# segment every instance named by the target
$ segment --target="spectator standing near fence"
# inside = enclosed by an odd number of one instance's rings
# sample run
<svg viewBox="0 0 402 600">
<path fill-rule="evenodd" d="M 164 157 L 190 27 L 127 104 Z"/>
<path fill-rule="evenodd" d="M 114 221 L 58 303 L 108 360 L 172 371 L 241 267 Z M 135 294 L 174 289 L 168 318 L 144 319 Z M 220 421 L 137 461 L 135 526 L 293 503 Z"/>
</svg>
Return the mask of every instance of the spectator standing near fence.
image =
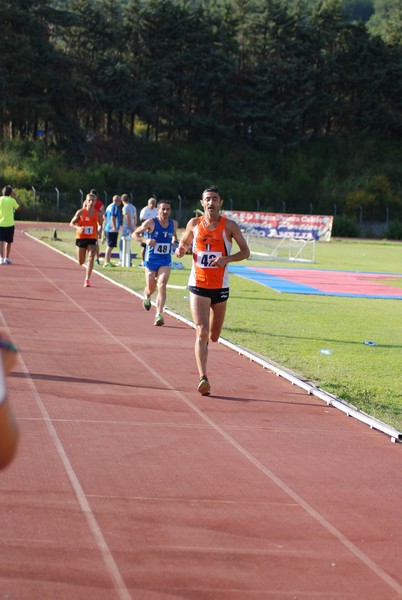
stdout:
<svg viewBox="0 0 402 600">
<path fill-rule="evenodd" d="M 223 203 L 219 190 L 215 187 L 211 187 L 204 190 L 201 201 L 204 215 L 190 220 L 176 250 L 176 256 L 183 257 L 192 245 L 193 261 L 189 279 L 190 305 L 193 320 L 196 327 L 195 356 L 199 375 L 198 392 L 203 395 L 209 395 L 211 387 L 207 375 L 208 347 L 209 340 L 216 343 L 220 336 L 224 321 L 229 291 L 228 263 L 247 259 L 250 254 L 248 246 L 236 222 L 225 217 L 220 214 Z M 239 252 L 231 254 L 233 238 L 239 247 Z"/>
<path fill-rule="evenodd" d="M 130 196 L 127 194 L 122 194 L 121 199 L 123 204 L 122 215 L 122 230 L 121 237 L 119 245 L 120 253 L 120 264 L 123 265 L 123 239 L 131 240 L 131 235 L 135 229 L 137 224 L 137 211 L 135 206 L 131 202 Z M 131 266 L 131 255 L 130 257 L 129 265 Z"/>
<path fill-rule="evenodd" d="M 14 212 L 20 207 L 14 196 L 13 188 L 9 185 L 6 185 L 2 191 L 2 195 L 0 198 L 0 265 L 10 265 L 12 262 L 10 258 L 11 245 L 12 245 L 14 238 L 15 227 Z"/>
<path fill-rule="evenodd" d="M 109 267 L 114 266 L 111 262 L 112 249 L 116 247 L 117 245 L 118 234 L 121 226 L 121 214 L 120 210 L 121 202 L 121 197 L 118 195 L 114 195 L 111 204 L 108 205 L 105 212 L 105 224 L 104 228 L 107 246 L 105 252 L 104 267 Z"/>
<path fill-rule="evenodd" d="M 157 286 L 156 312 L 154 325 L 159 326 L 164 326 L 163 310 L 166 302 L 166 290 L 168 281 L 170 274 L 172 261 L 171 256 L 173 244 L 177 241 L 177 229 L 178 223 L 171 218 L 171 207 L 169 202 L 165 200 L 160 200 L 157 207 L 158 216 L 153 218 L 149 218 L 136 229 L 132 235 L 133 239 L 146 245 L 145 258 L 145 276 L 146 282 L 143 305 L 145 310 L 149 311 L 151 308 L 151 297 Z"/>
<path fill-rule="evenodd" d="M 145 207 L 143 207 L 140 213 L 140 219 L 141 223 L 145 222 L 148 219 L 157 217 L 158 213 L 158 210 L 156 206 L 157 202 L 155 197 L 149 198 Z M 141 243 L 141 262 L 140 267 L 144 267 L 144 260 L 146 247 L 146 243 Z"/>
</svg>

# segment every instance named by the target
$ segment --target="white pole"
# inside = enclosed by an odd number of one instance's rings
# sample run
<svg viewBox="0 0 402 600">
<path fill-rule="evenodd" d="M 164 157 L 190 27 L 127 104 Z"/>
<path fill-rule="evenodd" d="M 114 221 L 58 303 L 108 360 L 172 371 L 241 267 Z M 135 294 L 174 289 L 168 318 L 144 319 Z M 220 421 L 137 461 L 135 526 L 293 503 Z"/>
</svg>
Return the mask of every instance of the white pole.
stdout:
<svg viewBox="0 0 402 600">
<path fill-rule="evenodd" d="M 130 238 L 123 237 L 122 240 L 122 266 L 125 267 L 130 267 L 131 265 L 131 242 Z"/>
</svg>

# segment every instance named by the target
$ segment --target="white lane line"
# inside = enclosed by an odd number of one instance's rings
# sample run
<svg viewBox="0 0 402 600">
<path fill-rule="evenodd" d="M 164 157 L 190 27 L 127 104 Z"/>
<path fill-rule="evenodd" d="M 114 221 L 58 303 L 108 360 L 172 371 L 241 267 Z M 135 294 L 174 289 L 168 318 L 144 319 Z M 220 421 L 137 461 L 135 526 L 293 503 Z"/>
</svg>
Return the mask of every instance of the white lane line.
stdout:
<svg viewBox="0 0 402 600">
<path fill-rule="evenodd" d="M 24 374 L 55 447 L 63 465 L 77 499 L 82 512 L 86 518 L 90 531 L 91 531 L 104 562 L 105 566 L 111 577 L 114 588 L 120 600 L 132 600 L 130 592 L 126 586 L 116 563 L 93 513 L 84 491 L 74 470 L 68 458 L 61 441 L 56 431 L 49 414 L 31 376 L 21 353 L 19 353 L 19 360 Z M 2 314 L 0 310 L 1 319 L 5 322 Z"/>
</svg>

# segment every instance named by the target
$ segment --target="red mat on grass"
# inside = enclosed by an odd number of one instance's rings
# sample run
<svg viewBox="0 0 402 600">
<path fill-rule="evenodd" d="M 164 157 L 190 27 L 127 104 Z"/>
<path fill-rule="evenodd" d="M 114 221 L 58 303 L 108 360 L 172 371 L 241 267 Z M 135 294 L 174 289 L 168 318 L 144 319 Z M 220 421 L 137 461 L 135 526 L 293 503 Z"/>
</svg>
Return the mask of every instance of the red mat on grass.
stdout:
<svg viewBox="0 0 402 600">
<path fill-rule="evenodd" d="M 402 289 L 395 286 L 402 282 L 402 275 L 396 274 L 355 272 L 308 269 L 274 268 L 268 267 L 250 267 L 237 265 L 229 268 L 231 272 L 270 287 L 276 291 L 290 293 L 370 298 L 393 299 L 402 299 Z"/>
</svg>

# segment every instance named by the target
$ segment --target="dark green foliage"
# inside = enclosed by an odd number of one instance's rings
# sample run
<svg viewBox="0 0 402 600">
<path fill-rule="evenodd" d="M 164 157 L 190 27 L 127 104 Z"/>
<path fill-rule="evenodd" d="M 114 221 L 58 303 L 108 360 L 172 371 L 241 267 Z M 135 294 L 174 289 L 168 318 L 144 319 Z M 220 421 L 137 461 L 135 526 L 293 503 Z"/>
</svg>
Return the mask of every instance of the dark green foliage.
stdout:
<svg viewBox="0 0 402 600">
<path fill-rule="evenodd" d="M 344 0 L 343 4 L 343 8 L 344 12 L 349 19 L 353 21 L 360 21 L 366 23 L 373 15 L 375 11 L 373 4 L 373 0 Z"/>
<path fill-rule="evenodd" d="M 338 216 L 334 218 L 333 227 L 332 233 L 333 237 L 351 237 L 356 238 L 360 236 L 360 230 L 358 221 L 350 217 L 344 216 Z"/>
<path fill-rule="evenodd" d="M 95 139 L 101 144 L 119 141 L 127 136 L 156 141 L 203 141 L 207 139 L 262 150 L 289 152 L 307 140 L 337 135 L 353 136 L 364 133 L 398 139 L 402 131 L 402 46 L 401 33 L 402 11 L 399 2 L 328 0 L 286 0 L 211 2 L 116 0 L 19 0 L 15 2 L 4 0 L 0 6 L 3 35 L 0 39 L 0 122 L 3 134 L 12 138 L 35 139 L 39 132 L 45 143 L 65 152 L 71 162 L 81 162 L 88 157 L 88 142 Z M 371 9 L 371 30 L 364 26 Z M 382 38 L 372 35 L 375 23 Z"/>
<path fill-rule="evenodd" d="M 390 222 L 389 225 L 386 235 L 387 239 L 394 240 L 402 240 L 402 222 L 400 221 L 395 221 L 397 220 Z"/>
<path fill-rule="evenodd" d="M 0 5 L 2 32 L 0 40 L 0 122 L 3 141 L 13 139 L 13 151 L 5 143 L 6 157 L 0 158 L 0 177 L 22 188 L 34 186 L 52 196 L 55 186 L 75 198 L 94 185 L 108 194 L 129 191 L 139 202 L 154 193 L 174 200 L 180 196 L 184 211 L 192 210 L 206 181 L 216 183 L 223 189 L 227 208 L 345 215 L 374 221 L 397 220 L 402 209 L 402 180 L 400 169 L 402 122 L 402 10 L 398 0 L 234 0 L 227 2 L 195 2 L 163 0 L 32 0 L 3 1 Z"/>
<path fill-rule="evenodd" d="M 93 160 L 81 168 L 69 166 L 61 154 L 46 148 L 42 142 L 10 142 L 2 144 L 0 155 L 0 180 L 11 183 L 18 188 L 35 188 L 41 200 L 55 213 L 56 187 L 61 191 L 63 205 L 67 202 L 68 209 L 63 211 L 63 218 L 71 218 L 69 211 L 91 187 L 96 187 L 104 197 L 110 198 L 114 193 L 130 193 L 139 208 L 150 195 L 171 199 L 175 211 L 180 211 L 181 225 L 198 205 L 200 194 L 206 185 L 215 184 L 222 190 L 225 208 L 254 211 L 336 215 L 335 224 L 340 236 L 357 236 L 360 232 L 356 227 L 360 220 L 380 222 L 382 227 L 365 228 L 366 233 L 372 230 L 372 234 L 384 236 L 387 222 L 399 219 L 402 214 L 402 177 L 400 171 L 401 143 L 388 144 L 371 138 L 342 141 L 336 138 L 309 143 L 286 154 L 240 149 L 209 141 L 204 143 L 163 143 L 127 141 L 123 144 L 124 150 L 113 163 L 113 148 L 108 151 L 108 161 Z M 105 156 L 105 148 L 101 147 L 101 155 Z"/>
</svg>

